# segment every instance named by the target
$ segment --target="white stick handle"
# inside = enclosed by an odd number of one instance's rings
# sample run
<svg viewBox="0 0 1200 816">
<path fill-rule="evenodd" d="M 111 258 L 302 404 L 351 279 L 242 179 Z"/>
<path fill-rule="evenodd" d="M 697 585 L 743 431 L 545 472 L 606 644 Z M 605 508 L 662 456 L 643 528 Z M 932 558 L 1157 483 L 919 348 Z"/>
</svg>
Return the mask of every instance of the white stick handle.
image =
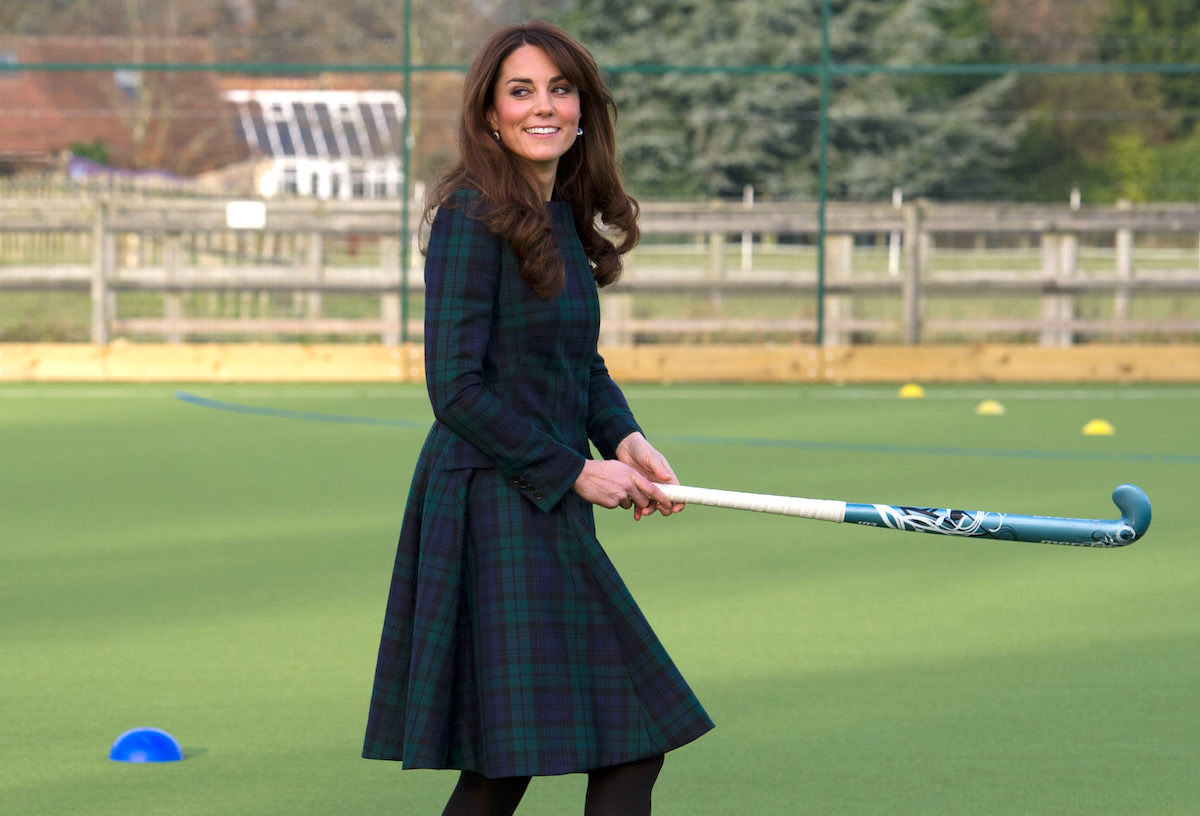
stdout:
<svg viewBox="0 0 1200 816">
<path fill-rule="evenodd" d="M 794 516 L 841 523 L 845 517 L 846 501 L 824 500 L 751 493 L 669 484 L 655 483 L 673 501 L 775 514 Z"/>
</svg>

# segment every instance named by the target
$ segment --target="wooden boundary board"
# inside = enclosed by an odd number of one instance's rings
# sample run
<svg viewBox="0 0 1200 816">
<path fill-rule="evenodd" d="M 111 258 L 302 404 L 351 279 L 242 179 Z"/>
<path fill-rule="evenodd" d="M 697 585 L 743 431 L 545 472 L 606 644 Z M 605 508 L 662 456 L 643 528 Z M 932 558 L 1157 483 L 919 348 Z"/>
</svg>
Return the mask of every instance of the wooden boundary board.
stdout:
<svg viewBox="0 0 1200 816">
<path fill-rule="evenodd" d="M 852 346 L 819 348 L 810 346 L 672 345 L 617 346 L 600 349 L 618 383 L 902 383 L 1009 382 L 1200 383 L 1200 345 L 1094 345 L 1046 348 L 1020 345 L 974 344 L 946 346 Z M 117 342 L 107 345 L 73 344 L 0 344 L 0 382 L 423 382 L 423 347 L 418 343 L 395 346 L 344 344 L 143 344 Z"/>
</svg>

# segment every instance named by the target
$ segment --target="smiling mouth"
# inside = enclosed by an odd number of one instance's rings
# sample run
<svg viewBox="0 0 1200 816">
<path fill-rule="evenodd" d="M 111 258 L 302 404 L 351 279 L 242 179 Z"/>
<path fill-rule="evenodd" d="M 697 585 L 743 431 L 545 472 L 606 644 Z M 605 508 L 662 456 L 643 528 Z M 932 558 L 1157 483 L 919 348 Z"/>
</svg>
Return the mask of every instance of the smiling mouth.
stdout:
<svg viewBox="0 0 1200 816">
<path fill-rule="evenodd" d="M 554 127 L 534 127 L 525 129 L 525 132 L 535 135 L 550 135 L 558 132 L 560 128 Z"/>
</svg>

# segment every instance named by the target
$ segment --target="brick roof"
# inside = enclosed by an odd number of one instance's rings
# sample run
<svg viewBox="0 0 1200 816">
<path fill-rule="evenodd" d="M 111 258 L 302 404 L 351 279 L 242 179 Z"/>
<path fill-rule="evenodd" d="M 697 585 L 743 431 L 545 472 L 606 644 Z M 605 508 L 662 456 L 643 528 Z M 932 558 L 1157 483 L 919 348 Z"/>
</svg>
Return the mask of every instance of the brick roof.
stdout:
<svg viewBox="0 0 1200 816">
<path fill-rule="evenodd" d="M 144 169 L 159 169 L 189 175 L 242 160 L 247 153 L 235 136 L 233 107 L 221 98 L 220 82 L 215 72 L 197 71 L 116 73 L 111 70 L 38 70 L 0 71 L 0 159 L 51 158 L 75 143 L 102 140 L 114 165 Z M 145 41 L 105 38 L 45 37 L 0 37 L 0 61 L 19 65 L 31 63 L 151 63 L 212 62 L 212 48 L 203 40 L 189 39 Z M 129 83 L 141 84 L 135 93 Z M 119 79 L 127 81 L 123 91 Z"/>
</svg>

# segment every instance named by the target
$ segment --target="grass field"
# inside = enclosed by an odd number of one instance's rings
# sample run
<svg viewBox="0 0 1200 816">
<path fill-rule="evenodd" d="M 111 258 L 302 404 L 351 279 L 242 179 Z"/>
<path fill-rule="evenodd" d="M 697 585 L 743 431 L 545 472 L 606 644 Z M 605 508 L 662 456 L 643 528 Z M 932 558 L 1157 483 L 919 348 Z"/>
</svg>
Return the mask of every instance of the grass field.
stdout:
<svg viewBox="0 0 1200 816">
<path fill-rule="evenodd" d="M 1199 388 L 933 387 L 924 400 L 897 400 L 894 387 L 638 387 L 626 391 L 640 419 L 686 483 L 823 498 L 1113 518 L 1108 492 L 1121 481 L 1139 483 L 1154 502 L 1154 521 L 1146 538 L 1129 548 L 1107 551 L 906 534 L 698 507 L 634 525 L 623 511 L 599 511 L 600 538 L 719 728 L 669 756 L 656 795 L 657 814 L 1194 814 L 1200 811 L 1200 550 L 1185 520 L 1200 475 Z M 455 777 L 358 759 L 377 639 L 404 496 L 429 412 L 420 387 L 179 386 L 199 396 L 268 412 L 230 411 L 185 402 L 164 386 L 0 386 L 3 508 L 0 516 L 0 813 L 35 814 L 438 814 Z M 188 755 L 181 764 L 131 765 L 106 760 L 117 734 L 143 724 L 168 729 Z M 581 811 L 583 778 L 536 779 L 519 814 L 553 816 Z M 1082 436 L 1080 428 L 1096 416 L 1114 423 L 1115 437 Z M 973 407 L 985 397 L 1002 401 L 1005 416 L 976 416 Z"/>
</svg>

